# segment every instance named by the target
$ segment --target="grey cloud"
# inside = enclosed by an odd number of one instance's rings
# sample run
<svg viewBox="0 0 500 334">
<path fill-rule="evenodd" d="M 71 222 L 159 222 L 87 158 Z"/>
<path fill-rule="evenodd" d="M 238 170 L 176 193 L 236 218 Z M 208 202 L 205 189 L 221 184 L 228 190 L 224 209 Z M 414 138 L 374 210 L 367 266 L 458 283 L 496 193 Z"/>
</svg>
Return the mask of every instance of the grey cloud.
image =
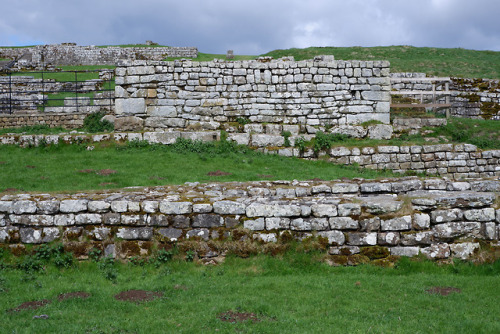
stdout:
<svg viewBox="0 0 500 334">
<path fill-rule="evenodd" d="M 279 48 L 318 46 L 353 46 L 398 45 L 403 44 L 419 46 L 454 47 L 500 50 L 500 28 L 496 18 L 500 10 L 500 3 L 496 0 L 342 0 L 266 0 L 244 1 L 208 0 L 162 1 L 158 0 L 86 1 L 48 0 L 44 1 L 28 0 L 5 6 L 0 14 L 0 44 L 8 45 L 10 41 L 41 41 L 45 43 L 75 42 L 81 45 L 139 43 L 150 39 L 162 44 L 177 46 L 197 46 L 202 52 L 223 53 L 228 49 L 233 49 L 238 54 L 258 54 Z"/>
</svg>

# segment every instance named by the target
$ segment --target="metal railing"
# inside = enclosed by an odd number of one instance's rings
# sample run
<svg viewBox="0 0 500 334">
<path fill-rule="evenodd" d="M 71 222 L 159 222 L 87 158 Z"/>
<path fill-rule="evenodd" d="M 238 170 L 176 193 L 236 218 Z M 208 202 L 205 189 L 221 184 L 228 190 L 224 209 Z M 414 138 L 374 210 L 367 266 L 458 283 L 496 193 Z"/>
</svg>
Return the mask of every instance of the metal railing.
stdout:
<svg viewBox="0 0 500 334">
<path fill-rule="evenodd" d="M 88 112 L 104 110 L 112 110 L 114 106 L 114 73 L 110 70 L 95 70 L 53 71 L 19 72 L 4 71 L 0 76 L 0 114 L 26 113 L 37 112 Z"/>
</svg>

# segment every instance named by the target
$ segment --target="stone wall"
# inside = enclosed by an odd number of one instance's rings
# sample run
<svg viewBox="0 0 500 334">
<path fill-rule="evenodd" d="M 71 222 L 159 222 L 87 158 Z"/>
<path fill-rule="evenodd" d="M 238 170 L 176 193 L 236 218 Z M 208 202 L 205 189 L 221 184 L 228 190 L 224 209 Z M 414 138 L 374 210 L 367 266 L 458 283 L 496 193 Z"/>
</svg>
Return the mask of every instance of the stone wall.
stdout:
<svg viewBox="0 0 500 334">
<path fill-rule="evenodd" d="M 128 116 L 144 119 L 144 130 L 186 129 L 211 130 L 230 128 L 242 124 L 271 124 L 300 125 L 300 132 L 306 132 L 308 127 L 322 126 L 337 127 L 349 124 L 357 124 L 373 120 L 389 123 L 390 92 L 389 65 L 388 61 L 351 61 L 333 60 L 333 56 L 318 56 L 314 60 L 294 61 L 289 58 L 277 60 L 263 59 L 252 61 L 223 61 L 199 62 L 185 61 L 163 62 L 141 61 L 120 63 L 116 70 L 116 113 L 117 117 Z"/>
<path fill-rule="evenodd" d="M 186 240 L 199 240 L 198 256 L 212 257 L 226 253 L 225 241 L 248 243 L 253 240 L 265 243 L 285 242 L 286 238 L 302 240 L 309 237 L 320 237 L 329 247 L 328 251 L 337 261 L 348 261 L 348 254 L 368 254 L 375 249 L 378 257 L 424 255 L 433 259 L 453 257 L 468 259 L 484 242 L 498 246 L 500 214 L 497 201 L 500 180 L 483 180 L 460 182 L 437 178 L 429 179 L 405 178 L 379 181 L 361 180 L 320 182 L 314 181 L 283 181 L 269 182 L 189 184 L 178 186 L 149 188 L 124 192 L 99 192 L 71 194 L 35 194 L 3 195 L 0 199 L 0 243 L 11 248 L 22 248 L 24 244 L 35 244 L 62 241 L 66 248 L 84 258 L 92 247 L 104 249 L 106 254 L 122 258 L 150 254 L 153 247 L 160 244 L 181 243 Z"/>
<path fill-rule="evenodd" d="M 197 48 L 193 47 L 123 47 L 113 46 L 107 47 L 85 46 L 79 46 L 69 43 L 58 45 L 41 45 L 32 47 L 20 48 L 0 48 L 0 58 L 18 59 L 24 55 L 22 62 L 25 67 L 37 67 L 43 64 L 64 65 L 114 65 L 120 60 L 162 60 L 168 57 L 177 57 L 196 58 L 198 54 Z"/>
<path fill-rule="evenodd" d="M 452 106 L 449 110 L 451 116 L 456 117 L 487 119 L 500 119 L 500 81 L 487 79 L 455 78 L 450 78 L 449 89 L 452 93 L 448 99 Z M 432 91 L 432 83 L 420 80 L 427 77 L 425 73 L 391 73 L 392 89 L 395 91 Z M 445 97 L 439 97 L 436 102 L 443 103 L 446 101 Z M 398 81 L 399 78 L 412 79 L 411 81 Z M 410 96 L 417 100 L 421 99 L 419 95 Z M 439 86 L 436 91 L 444 90 L 444 86 Z"/>
<path fill-rule="evenodd" d="M 9 128 L 13 128 L 38 125 L 47 125 L 50 127 L 61 127 L 71 129 L 79 128 L 83 126 L 83 122 L 88 113 L 84 112 L 85 113 L 73 113 L 69 114 L 51 113 L 9 114 L 4 114 L 0 115 L 0 129 Z M 11 138 L 4 143 L 12 142 Z"/>
<path fill-rule="evenodd" d="M 229 133 L 227 139 L 256 149 L 268 153 L 312 159 L 319 157 L 327 158 L 330 162 L 347 165 L 357 164 L 361 167 L 380 170 L 390 170 L 397 173 L 412 172 L 453 177 L 457 179 L 462 178 L 476 178 L 500 176 L 500 150 L 479 150 L 476 146 L 469 144 L 442 144 L 405 146 L 347 147 L 337 146 L 326 151 L 314 152 L 312 148 L 306 148 L 303 152 L 293 146 L 298 138 L 312 139 L 314 135 L 294 135 L 287 137 L 278 134 L 250 133 Z M 23 147 L 37 145 L 41 142 L 46 143 L 56 143 L 60 141 L 68 143 L 76 142 L 80 143 L 85 142 L 89 143 L 113 140 L 118 141 L 144 140 L 153 143 L 166 145 L 175 143 L 178 138 L 207 141 L 221 140 L 220 133 L 216 131 L 191 132 L 186 131 L 127 133 L 99 134 L 93 135 L 84 133 L 74 134 L 48 135 L 24 135 L 16 134 L 0 136 L 0 144 L 15 144 Z M 285 140 L 289 141 L 290 146 L 285 146 Z"/>
</svg>

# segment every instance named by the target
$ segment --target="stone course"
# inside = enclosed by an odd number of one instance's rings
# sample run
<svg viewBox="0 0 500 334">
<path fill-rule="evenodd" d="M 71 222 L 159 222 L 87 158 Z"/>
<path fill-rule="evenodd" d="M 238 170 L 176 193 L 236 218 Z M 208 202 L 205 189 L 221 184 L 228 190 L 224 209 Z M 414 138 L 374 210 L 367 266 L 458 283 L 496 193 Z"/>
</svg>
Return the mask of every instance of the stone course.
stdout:
<svg viewBox="0 0 500 334">
<path fill-rule="evenodd" d="M 35 194 L 3 195 L 0 199 L 0 245 L 17 248 L 19 244 L 36 244 L 60 241 L 67 247 L 77 244 L 116 250 L 115 255 L 124 258 L 131 256 L 125 249 L 126 242 L 140 242 L 146 253 L 157 243 L 174 243 L 190 239 L 209 240 L 213 239 L 222 240 L 235 238 L 235 229 L 246 229 L 251 238 L 266 243 L 277 242 L 285 231 L 299 240 L 309 237 L 322 237 L 329 245 L 329 255 L 364 253 L 364 247 L 380 246 L 389 254 L 400 256 L 414 256 L 420 254 L 432 259 L 456 258 L 467 259 L 479 250 L 480 242 L 499 246 L 500 220 L 497 198 L 500 180 L 496 179 L 482 179 L 462 181 L 468 190 L 453 191 L 455 180 L 444 178 L 420 179 L 412 176 L 401 179 L 334 181 L 295 181 L 211 183 L 207 184 L 187 183 L 183 185 L 148 188 L 119 192 L 106 191 L 89 194 Z M 209 253 L 217 255 L 214 248 Z"/>
<path fill-rule="evenodd" d="M 389 123 L 390 91 L 389 66 L 388 61 L 350 61 L 334 60 L 332 56 L 319 56 L 312 60 L 296 61 L 291 59 L 242 61 L 229 62 L 216 60 L 209 62 L 178 61 L 168 62 L 144 61 L 123 61 L 116 69 L 116 117 L 132 116 L 144 119 L 144 130 L 188 129 L 207 130 L 224 129 L 228 132 L 238 132 L 243 126 L 256 132 L 264 124 L 273 124 L 280 127 L 295 126 L 299 132 L 316 132 L 318 126 L 338 127 L 370 121 Z"/>
<path fill-rule="evenodd" d="M 44 45 L 22 48 L 0 48 L 0 58 L 18 59 L 24 56 L 22 62 L 24 66 L 33 67 L 37 67 L 43 64 L 66 65 L 114 65 L 120 60 L 126 59 L 133 60 L 147 59 L 150 60 L 162 60 L 168 57 L 177 57 L 196 58 L 198 54 L 197 48 L 193 47 L 125 47 L 111 46 L 107 47 L 85 46 L 81 46 L 71 43 L 64 44 Z"/>
</svg>

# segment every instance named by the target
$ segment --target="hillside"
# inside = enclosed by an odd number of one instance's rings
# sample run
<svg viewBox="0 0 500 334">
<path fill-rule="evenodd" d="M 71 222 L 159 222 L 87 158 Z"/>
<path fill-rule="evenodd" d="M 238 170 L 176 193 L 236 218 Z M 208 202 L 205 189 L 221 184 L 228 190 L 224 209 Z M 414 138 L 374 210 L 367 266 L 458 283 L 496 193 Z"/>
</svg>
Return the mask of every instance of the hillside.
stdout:
<svg viewBox="0 0 500 334">
<path fill-rule="evenodd" d="M 296 60 L 310 59 L 317 55 L 334 55 L 336 59 L 349 60 L 389 60 L 391 63 L 391 68 L 392 72 L 424 72 L 429 75 L 438 76 L 453 76 L 458 77 L 481 78 L 500 79 L 500 52 L 467 50 L 459 48 L 451 49 L 404 46 L 391 46 L 387 47 L 313 47 L 300 49 L 295 48 L 283 50 L 275 50 L 263 55 L 278 58 L 285 56 L 294 56 Z"/>
</svg>

